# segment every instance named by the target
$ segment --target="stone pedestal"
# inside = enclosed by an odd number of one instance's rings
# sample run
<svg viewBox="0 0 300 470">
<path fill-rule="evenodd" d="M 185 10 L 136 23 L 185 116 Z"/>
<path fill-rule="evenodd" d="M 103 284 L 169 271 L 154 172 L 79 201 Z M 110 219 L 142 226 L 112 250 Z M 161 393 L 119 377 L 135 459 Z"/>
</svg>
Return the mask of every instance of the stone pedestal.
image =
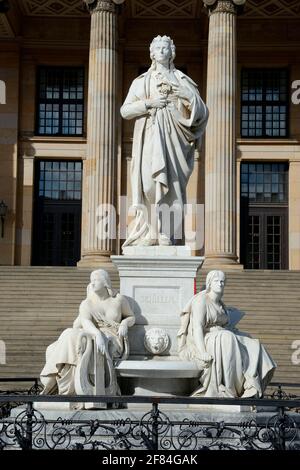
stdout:
<svg viewBox="0 0 300 470">
<path fill-rule="evenodd" d="M 199 381 L 198 382 L 199 371 L 196 364 L 192 362 L 177 360 L 170 360 L 166 357 L 160 359 L 151 359 L 142 361 L 138 360 L 133 360 L 121 361 L 116 368 L 118 376 L 120 377 L 121 389 L 122 393 L 126 395 L 131 395 L 172 396 L 182 396 L 189 395 L 198 387 Z"/>
<path fill-rule="evenodd" d="M 202 257 L 178 256 L 189 253 L 188 247 L 163 247 L 127 247 L 132 255 L 112 256 L 112 261 L 118 268 L 120 279 L 120 292 L 128 297 L 136 317 L 136 324 L 129 330 L 130 356 L 128 361 L 123 361 L 117 368 L 119 376 L 126 379 L 129 393 L 148 395 L 158 394 L 167 395 L 190 394 L 195 387 L 191 382 L 196 380 L 198 373 L 196 365 L 186 363 L 178 358 L 177 347 L 177 335 L 180 325 L 180 315 L 187 302 L 191 299 L 195 292 L 195 280 L 198 268 L 202 266 L 204 260 Z M 168 335 L 170 340 L 168 348 L 160 355 L 153 356 L 145 347 L 144 342 L 145 332 L 152 328 L 162 328 Z M 131 253 L 140 253 L 135 256 Z"/>
<path fill-rule="evenodd" d="M 163 247 L 163 256 L 152 256 L 152 250 L 160 247 L 143 247 L 144 256 L 112 256 L 111 260 L 118 268 L 120 279 L 120 293 L 129 297 L 130 302 L 136 317 L 136 324 L 130 329 L 129 334 L 131 356 L 137 356 L 141 358 L 149 355 L 144 346 L 144 336 L 147 329 L 157 327 L 165 329 L 170 338 L 170 347 L 162 355 L 177 356 L 177 335 L 180 325 L 180 313 L 195 292 L 195 281 L 197 270 L 202 266 L 204 258 L 200 257 L 167 255 L 168 249 L 171 253 L 175 247 Z M 146 255 L 148 248 L 151 255 Z"/>
</svg>

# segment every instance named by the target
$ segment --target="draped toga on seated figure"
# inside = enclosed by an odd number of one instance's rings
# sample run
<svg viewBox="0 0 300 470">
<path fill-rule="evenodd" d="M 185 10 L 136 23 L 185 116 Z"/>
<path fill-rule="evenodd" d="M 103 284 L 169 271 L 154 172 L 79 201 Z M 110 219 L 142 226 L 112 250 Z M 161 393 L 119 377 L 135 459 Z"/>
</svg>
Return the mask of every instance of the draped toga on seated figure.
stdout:
<svg viewBox="0 0 300 470">
<path fill-rule="evenodd" d="M 178 333 L 178 342 L 179 356 L 184 360 L 194 361 L 199 369 L 199 377 L 200 385 L 198 389 L 194 391 L 193 396 L 218 397 L 262 397 L 265 389 L 272 378 L 276 365 L 260 341 L 234 328 L 230 328 L 230 319 L 226 308 L 222 301 L 225 283 L 225 274 L 221 271 L 212 271 L 207 274 L 206 289 L 193 297 L 186 306 L 181 315 L 181 327 Z"/>
<path fill-rule="evenodd" d="M 76 394 L 75 385 L 75 372 L 80 359 L 81 337 L 87 334 L 91 336 L 96 343 L 98 354 L 102 354 L 105 359 L 104 365 L 105 369 L 106 395 L 119 395 L 119 389 L 114 368 L 114 362 L 115 358 L 126 359 L 129 353 L 128 340 L 128 330 L 135 322 L 135 317 L 125 296 L 113 291 L 108 273 L 100 269 L 92 272 L 91 281 L 87 289 L 87 298 L 80 304 L 79 314 L 73 324 L 73 328 L 69 328 L 63 331 L 58 340 L 48 347 L 46 353 L 46 363 L 41 373 L 41 381 L 44 386 L 43 394 L 53 394 L 72 395 Z M 90 354 L 94 354 L 91 349 Z M 88 366 L 86 371 L 88 375 Z"/>
</svg>

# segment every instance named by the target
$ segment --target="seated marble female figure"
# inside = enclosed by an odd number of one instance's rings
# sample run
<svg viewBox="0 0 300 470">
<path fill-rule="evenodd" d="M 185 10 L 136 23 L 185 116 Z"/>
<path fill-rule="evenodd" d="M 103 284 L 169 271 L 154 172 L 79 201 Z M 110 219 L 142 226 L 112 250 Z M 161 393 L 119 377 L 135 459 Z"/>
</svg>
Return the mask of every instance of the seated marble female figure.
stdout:
<svg viewBox="0 0 300 470">
<path fill-rule="evenodd" d="M 87 381 L 90 371 L 90 364 L 96 362 L 95 354 L 102 355 L 105 360 L 101 362 L 103 370 L 105 394 L 114 395 L 119 393 L 114 366 L 114 359 L 119 358 L 125 359 L 129 355 L 127 334 L 129 329 L 135 322 L 135 317 L 125 297 L 113 291 L 108 273 L 100 269 L 92 272 L 89 284 L 87 288 L 87 298 L 80 304 L 79 315 L 73 324 L 73 328 L 66 329 L 60 336 L 57 341 L 48 347 L 46 353 L 46 363 L 41 373 L 41 381 L 44 386 L 43 394 L 53 394 L 57 393 L 67 395 L 82 394 L 81 386 L 77 387 L 76 370 L 80 364 L 82 376 L 82 367 Z M 95 342 L 94 348 L 90 345 Z M 85 343 L 90 344 L 88 348 Z"/>
<path fill-rule="evenodd" d="M 229 330 L 229 316 L 225 306 L 222 301 L 225 283 L 225 274 L 220 271 L 212 271 L 207 275 L 206 284 L 206 289 L 193 297 L 184 310 L 181 316 L 181 328 L 178 333 L 179 347 L 179 355 L 182 359 L 194 361 L 198 365 L 200 373 L 200 387 L 194 391 L 193 396 L 218 397 L 261 397 L 273 375 L 276 365 L 260 342 L 235 329 Z"/>
</svg>

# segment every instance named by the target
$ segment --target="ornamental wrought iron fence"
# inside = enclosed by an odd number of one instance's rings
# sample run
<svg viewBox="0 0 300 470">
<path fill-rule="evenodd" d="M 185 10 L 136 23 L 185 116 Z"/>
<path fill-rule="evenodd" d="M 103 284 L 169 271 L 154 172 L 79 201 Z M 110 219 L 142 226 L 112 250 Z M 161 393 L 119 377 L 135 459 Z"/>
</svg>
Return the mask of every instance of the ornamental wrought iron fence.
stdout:
<svg viewBox="0 0 300 470">
<path fill-rule="evenodd" d="M 300 450 L 300 397 L 292 394 L 286 394 L 280 385 L 275 392 L 261 399 L 226 399 L 179 397 L 103 396 L 48 396 L 32 394 L 32 387 L 26 392 L 10 394 L 6 392 L 0 392 L 0 450 L 18 449 L 29 450 L 47 449 L 60 450 L 106 450 L 193 451 L 223 449 L 240 450 Z M 249 406 L 253 411 L 238 413 L 215 412 L 208 412 L 202 405 Z M 58 409 L 62 402 L 70 404 L 81 411 L 73 409 L 67 413 L 58 411 L 46 412 L 41 409 L 41 401 L 43 405 L 55 404 Z M 92 402 L 96 408 L 98 404 L 107 403 L 107 410 L 82 410 L 82 404 Z M 143 408 L 125 408 L 143 404 Z M 38 381 L 33 385 L 38 388 Z"/>
</svg>

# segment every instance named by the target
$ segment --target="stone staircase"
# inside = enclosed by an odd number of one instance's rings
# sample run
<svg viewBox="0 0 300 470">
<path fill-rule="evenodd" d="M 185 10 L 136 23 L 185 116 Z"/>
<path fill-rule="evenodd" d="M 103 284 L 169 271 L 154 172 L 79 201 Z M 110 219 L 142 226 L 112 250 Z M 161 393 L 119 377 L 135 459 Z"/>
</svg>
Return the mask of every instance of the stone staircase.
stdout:
<svg viewBox="0 0 300 470">
<path fill-rule="evenodd" d="M 37 377 L 44 364 L 46 346 L 53 342 L 65 328 L 70 326 L 77 315 L 79 304 L 85 296 L 90 270 L 74 268 L 28 267 L 2 267 L 0 269 L 0 339 L 6 343 L 6 365 L 0 364 L 0 377 Z M 279 382 L 300 383 L 300 364 L 292 364 L 291 357 L 293 353 L 292 343 L 300 338 L 300 272 L 284 271 L 277 272 L 265 271 L 236 271 L 227 272 L 227 282 L 224 299 L 227 306 L 235 307 L 246 313 L 239 324 L 239 329 L 260 339 L 279 365 L 273 380 Z M 114 288 L 118 288 L 119 282 L 117 271 L 110 263 L 104 267 L 110 273 Z M 197 280 L 197 289 L 202 288 L 205 281 L 206 271 L 200 270 Z M 7 384 L 0 384 L 0 389 L 7 388 Z"/>
</svg>

